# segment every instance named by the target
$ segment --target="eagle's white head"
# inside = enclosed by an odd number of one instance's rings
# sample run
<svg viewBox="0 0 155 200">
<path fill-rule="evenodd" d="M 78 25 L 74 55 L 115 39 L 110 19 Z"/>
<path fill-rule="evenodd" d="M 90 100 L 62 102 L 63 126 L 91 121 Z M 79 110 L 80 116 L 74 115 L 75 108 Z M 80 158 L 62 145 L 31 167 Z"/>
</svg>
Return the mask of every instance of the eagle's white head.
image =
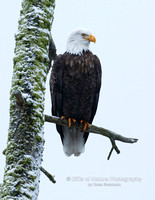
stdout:
<svg viewBox="0 0 155 200">
<path fill-rule="evenodd" d="M 83 53 L 81 52 L 88 50 L 89 48 L 89 46 L 90 42 L 94 42 L 94 43 L 96 42 L 96 38 L 90 33 L 90 31 L 83 29 L 79 29 L 77 30 L 72 32 L 68 39 L 67 44 L 66 51 L 69 53 L 79 55 Z"/>
</svg>

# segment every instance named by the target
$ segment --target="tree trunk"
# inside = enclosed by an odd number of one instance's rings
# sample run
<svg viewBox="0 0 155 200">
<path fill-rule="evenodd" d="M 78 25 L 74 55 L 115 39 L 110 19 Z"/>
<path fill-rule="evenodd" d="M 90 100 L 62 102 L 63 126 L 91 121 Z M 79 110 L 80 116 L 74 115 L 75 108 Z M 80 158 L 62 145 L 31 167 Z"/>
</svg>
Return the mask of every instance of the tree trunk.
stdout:
<svg viewBox="0 0 155 200">
<path fill-rule="evenodd" d="M 49 59 L 48 55 L 49 51 L 50 35 L 51 26 L 53 19 L 53 13 L 55 5 L 55 0 L 23 0 L 21 14 L 19 22 L 18 32 L 15 37 L 16 41 L 13 76 L 12 81 L 12 85 L 10 97 L 10 120 L 8 137 L 7 148 L 5 153 L 6 157 L 6 165 L 4 175 L 4 181 L 1 187 L 1 199 L 13 199 L 24 200 L 31 199 L 36 200 L 38 197 L 39 190 L 40 170 L 42 158 L 44 141 L 43 133 L 44 117 L 43 113 L 44 111 L 45 84 L 47 75 L 49 70 Z"/>
</svg>

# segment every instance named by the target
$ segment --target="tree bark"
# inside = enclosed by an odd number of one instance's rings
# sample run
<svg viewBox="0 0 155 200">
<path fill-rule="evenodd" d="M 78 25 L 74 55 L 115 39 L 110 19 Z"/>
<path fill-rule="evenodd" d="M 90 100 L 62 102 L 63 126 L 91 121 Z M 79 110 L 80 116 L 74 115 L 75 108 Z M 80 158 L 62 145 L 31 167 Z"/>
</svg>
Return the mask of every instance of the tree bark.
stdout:
<svg viewBox="0 0 155 200">
<path fill-rule="evenodd" d="M 45 86 L 46 79 L 49 69 L 49 65 L 50 61 L 48 56 L 49 52 L 50 36 L 50 32 L 53 19 L 53 15 L 55 4 L 55 0 L 23 0 L 18 29 L 18 32 L 15 37 L 16 41 L 14 62 L 13 71 L 12 86 L 10 96 L 10 120 L 7 147 L 5 154 L 6 156 L 6 163 L 4 175 L 4 181 L 1 190 L 0 199 L 6 200 L 7 199 L 13 199 L 24 200 L 31 199 L 35 200 L 38 198 L 39 190 L 40 171 L 43 151 L 44 139 L 43 134 L 44 114 L 43 116 L 44 108 Z"/>
</svg>

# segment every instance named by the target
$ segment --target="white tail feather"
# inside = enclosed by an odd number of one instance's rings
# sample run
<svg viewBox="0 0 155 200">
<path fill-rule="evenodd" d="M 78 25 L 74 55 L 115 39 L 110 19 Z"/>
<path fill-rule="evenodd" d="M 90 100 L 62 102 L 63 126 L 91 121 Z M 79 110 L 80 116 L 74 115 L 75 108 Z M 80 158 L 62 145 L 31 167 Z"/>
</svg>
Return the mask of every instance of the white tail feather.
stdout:
<svg viewBox="0 0 155 200">
<path fill-rule="evenodd" d="M 63 143 L 63 148 L 64 152 L 66 155 L 67 156 L 72 156 L 70 155 L 74 154 L 74 156 L 78 156 L 82 153 L 83 153 L 85 148 L 84 145 L 85 145 L 84 143 L 83 132 L 81 132 L 75 128 L 74 127 L 68 128 L 70 127 L 63 127 L 63 136 L 64 134 Z"/>
</svg>

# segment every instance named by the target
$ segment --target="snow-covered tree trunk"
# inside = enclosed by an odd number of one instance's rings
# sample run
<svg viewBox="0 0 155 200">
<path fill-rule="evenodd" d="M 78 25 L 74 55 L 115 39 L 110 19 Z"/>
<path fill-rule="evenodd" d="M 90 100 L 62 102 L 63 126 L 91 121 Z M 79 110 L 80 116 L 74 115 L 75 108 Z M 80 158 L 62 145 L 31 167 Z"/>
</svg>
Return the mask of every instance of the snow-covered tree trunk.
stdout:
<svg viewBox="0 0 155 200">
<path fill-rule="evenodd" d="M 11 92 L 10 97 L 10 121 L 6 154 L 6 165 L 4 175 L 4 181 L 1 190 L 1 195 L 0 199 L 13 199 L 24 200 L 31 199 L 36 200 L 38 197 L 39 190 L 40 170 L 42 158 L 44 141 L 43 133 L 44 117 L 43 113 L 44 111 L 44 105 L 45 87 L 46 77 L 49 70 L 49 60 L 48 56 L 49 48 L 51 26 L 53 19 L 53 13 L 55 5 L 55 0 L 23 0 L 21 14 L 19 22 L 18 32 L 15 37 L 16 41 L 14 63 L 14 67 Z"/>
</svg>

